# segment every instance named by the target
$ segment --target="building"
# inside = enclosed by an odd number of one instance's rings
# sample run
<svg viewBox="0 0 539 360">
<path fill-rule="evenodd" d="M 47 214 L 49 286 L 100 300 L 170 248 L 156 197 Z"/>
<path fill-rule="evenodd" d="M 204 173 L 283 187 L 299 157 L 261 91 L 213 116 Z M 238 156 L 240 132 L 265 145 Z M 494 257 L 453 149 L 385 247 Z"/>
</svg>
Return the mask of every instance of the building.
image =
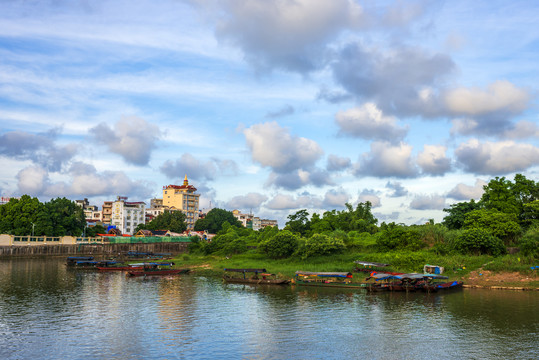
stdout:
<svg viewBox="0 0 539 360">
<path fill-rule="evenodd" d="M 102 206 L 102 217 L 101 221 L 105 224 L 111 224 L 112 218 L 112 208 L 113 202 L 111 201 L 105 201 Z"/>
<path fill-rule="evenodd" d="M 237 210 L 233 210 L 232 212 L 235 217 L 241 222 L 244 227 L 253 229 L 254 230 L 259 230 L 264 228 L 267 226 L 273 226 L 277 227 L 278 225 L 277 220 L 260 219 L 259 217 L 256 217 L 252 214 L 244 214 Z"/>
<path fill-rule="evenodd" d="M 186 174 L 182 185 L 168 185 L 163 187 L 163 195 L 162 199 L 152 199 L 150 211 L 152 211 L 152 215 L 161 213 L 165 211 L 182 211 L 186 216 L 187 229 L 192 230 L 197 219 L 198 219 L 199 209 L 199 200 L 200 194 L 196 194 L 197 189 L 192 185 L 189 184 Z"/>
<path fill-rule="evenodd" d="M 111 225 L 113 225 L 124 234 L 133 235 L 137 225 L 145 223 L 145 202 L 127 202 L 127 197 L 119 197 L 112 204 L 112 216 Z"/>
<path fill-rule="evenodd" d="M 88 200 L 89 199 L 85 198 L 82 200 L 76 200 L 74 201 L 76 205 L 80 206 L 82 208 L 87 222 L 101 222 L 102 220 L 102 212 L 98 210 L 98 207 L 94 205 L 90 205 Z"/>
</svg>

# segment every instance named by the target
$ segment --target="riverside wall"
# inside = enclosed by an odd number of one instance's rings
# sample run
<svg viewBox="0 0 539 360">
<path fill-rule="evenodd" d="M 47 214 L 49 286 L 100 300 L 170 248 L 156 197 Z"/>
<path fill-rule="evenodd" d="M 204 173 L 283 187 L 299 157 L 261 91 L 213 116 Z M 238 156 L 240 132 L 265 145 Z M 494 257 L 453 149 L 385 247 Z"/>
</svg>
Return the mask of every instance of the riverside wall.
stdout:
<svg viewBox="0 0 539 360">
<path fill-rule="evenodd" d="M 87 255 L 109 257 L 117 257 L 129 251 L 163 253 L 169 253 L 176 255 L 188 252 L 188 242 L 164 242 L 162 243 L 132 243 L 110 244 L 60 244 L 8 246 L 0 246 L 0 257 L 28 257 L 51 256 L 70 256 Z"/>
</svg>

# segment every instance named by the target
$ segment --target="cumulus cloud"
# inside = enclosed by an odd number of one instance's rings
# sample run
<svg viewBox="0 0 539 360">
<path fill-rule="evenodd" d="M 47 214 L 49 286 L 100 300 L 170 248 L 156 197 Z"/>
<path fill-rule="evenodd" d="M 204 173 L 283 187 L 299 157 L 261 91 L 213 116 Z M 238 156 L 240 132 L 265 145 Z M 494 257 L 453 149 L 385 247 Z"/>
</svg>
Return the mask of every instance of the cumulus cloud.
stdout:
<svg viewBox="0 0 539 360">
<path fill-rule="evenodd" d="M 310 195 L 301 195 L 296 198 L 290 195 L 277 194 L 271 199 L 267 202 L 265 207 L 272 210 L 286 210 L 311 207 L 313 204 L 313 197 Z"/>
<path fill-rule="evenodd" d="M 535 138 L 539 138 L 539 126 L 535 123 L 527 121 L 519 121 L 508 129 L 505 132 L 502 136 L 502 138 L 509 139 L 515 139 Z"/>
<path fill-rule="evenodd" d="M 356 175 L 369 175 L 377 177 L 389 177 L 405 178 L 417 176 L 417 169 L 412 160 L 411 156 L 412 146 L 402 142 L 397 145 L 393 145 L 387 142 L 382 142 L 378 141 L 371 144 L 371 152 L 363 155 L 358 168 L 355 171 Z"/>
<path fill-rule="evenodd" d="M 460 165 L 468 172 L 477 174 L 500 175 L 519 171 L 523 171 L 531 167 L 539 164 L 539 148 L 530 144 L 522 144 L 511 141 L 493 142 L 487 142 L 481 143 L 476 139 L 472 139 L 462 144 L 455 150 L 455 154 Z"/>
<path fill-rule="evenodd" d="M 287 104 L 282 108 L 278 110 L 270 112 L 267 115 L 266 113 L 266 118 L 276 118 L 283 117 L 294 114 L 295 110 L 291 105 Z"/>
<path fill-rule="evenodd" d="M 203 181 L 206 180 L 213 180 L 217 173 L 226 174 L 236 174 L 238 170 L 237 164 L 232 160 L 225 160 L 216 158 L 212 158 L 206 161 L 202 161 L 196 158 L 192 155 L 188 153 L 184 153 L 179 159 L 173 160 L 168 160 L 160 167 L 160 171 L 168 177 L 172 179 L 178 179 L 182 180 L 185 175 L 190 179 Z"/>
<path fill-rule="evenodd" d="M 385 187 L 393 191 L 387 196 L 392 197 L 399 197 L 404 196 L 408 194 L 408 191 L 404 188 L 400 182 L 390 182 L 388 181 Z"/>
<path fill-rule="evenodd" d="M 512 114 L 519 114 L 526 108 L 530 98 L 529 93 L 519 88 L 507 81 L 496 81 L 488 86 L 487 90 L 483 90 L 478 88 L 459 88 L 451 90 L 445 93 L 444 100 L 446 105 L 449 110 L 455 113 L 465 115 L 474 116 L 497 112 L 504 112 Z"/>
<path fill-rule="evenodd" d="M 445 199 L 443 196 L 435 195 L 419 195 L 414 198 L 410 204 L 410 209 L 421 210 L 442 210 L 445 206 Z"/>
<path fill-rule="evenodd" d="M 339 134 L 370 140 L 372 139 L 389 141 L 394 143 L 400 141 L 406 134 L 408 130 L 397 125 L 397 119 L 391 116 L 384 116 L 381 110 L 373 103 L 366 103 L 363 106 L 339 112 L 335 115 L 335 120 L 339 128 Z"/>
<path fill-rule="evenodd" d="M 446 153 L 447 149 L 445 146 L 431 145 L 424 145 L 423 151 L 418 154 L 417 159 L 417 163 L 422 169 L 423 173 L 433 175 L 440 176 L 451 170 L 451 163 L 450 159 L 446 157 Z"/>
<path fill-rule="evenodd" d="M 322 206 L 327 209 L 344 208 L 344 205 L 349 202 L 350 196 L 344 189 L 333 189 L 326 192 L 322 202 Z"/>
<path fill-rule="evenodd" d="M 418 48 L 397 48 L 385 53 L 378 50 L 368 49 L 357 43 L 351 43 L 340 51 L 332 65 L 333 73 L 336 80 L 341 86 L 360 100 L 372 101 L 383 111 L 389 114 L 435 116 L 441 112 L 439 100 L 436 94 L 443 80 L 454 71 L 455 65 L 449 56 L 442 54 L 429 54 Z"/>
<path fill-rule="evenodd" d="M 448 192 L 447 196 L 457 200 L 461 200 L 468 201 L 472 199 L 479 200 L 484 192 L 483 186 L 487 185 L 486 181 L 479 179 L 477 179 L 474 186 L 470 186 L 462 183 L 457 184 L 455 187 Z"/>
<path fill-rule="evenodd" d="M 374 190 L 363 190 L 359 195 L 358 201 L 362 203 L 369 202 L 370 202 L 373 208 L 380 207 L 381 205 L 381 200 Z"/>
<path fill-rule="evenodd" d="M 270 167 L 275 173 L 284 173 L 300 169 L 305 169 L 311 167 L 322 156 L 323 152 L 321 148 L 315 141 L 302 137 L 292 136 L 287 129 L 281 127 L 275 122 L 268 122 L 270 123 L 257 124 L 243 131 L 253 160 L 264 166 Z"/>
<path fill-rule="evenodd" d="M 53 171 L 59 171 L 63 164 L 67 163 L 77 153 L 77 147 L 74 143 L 63 146 L 59 146 L 55 143 L 56 139 L 60 133 L 60 129 L 52 129 L 47 132 L 34 134 L 29 132 L 20 131 L 6 132 L 0 136 L 0 155 L 20 160 L 30 160 L 41 167 Z"/>
<path fill-rule="evenodd" d="M 219 3 L 224 10 L 225 15 L 221 20 L 216 29 L 217 38 L 238 47 L 242 50 L 247 61 L 259 71 L 269 69 L 279 68 L 302 73 L 307 73 L 323 66 L 327 43 L 335 38 L 344 30 L 357 27 L 361 24 L 363 17 L 363 11 L 357 3 L 351 0 L 321 0 L 317 1 L 305 0 L 283 1 L 250 0 L 252 1 L 227 1 Z"/>
<path fill-rule="evenodd" d="M 256 210 L 260 208 L 260 207 L 268 198 L 268 197 L 259 193 L 249 193 L 245 195 L 236 196 L 231 199 L 227 202 L 226 207 L 232 209 L 247 209 L 251 210 L 252 209 Z"/>
<path fill-rule="evenodd" d="M 340 171 L 345 170 L 351 166 L 351 162 L 350 158 L 344 157 L 340 157 L 336 155 L 331 154 L 328 156 L 326 169 L 329 171 Z"/>
<path fill-rule="evenodd" d="M 143 119 L 134 117 L 124 117 L 115 124 L 113 128 L 103 122 L 89 130 L 94 141 L 107 147 L 110 151 L 119 155 L 128 163 L 136 165 L 147 165 L 150 159 L 151 153 L 156 146 L 156 142 L 161 136 L 161 132 L 157 126 L 148 122 Z"/>
<path fill-rule="evenodd" d="M 54 182 L 50 180 L 49 172 L 44 168 L 37 166 L 31 166 L 23 169 L 17 174 L 19 192 L 33 196 L 38 196 L 42 195 L 51 197 L 78 196 L 82 197 L 127 195 L 139 198 L 147 198 L 151 195 L 152 191 L 147 184 L 139 181 L 132 181 L 125 173 L 118 171 L 105 171 L 99 174 L 94 166 L 76 161 L 66 173 L 70 177 L 69 182 L 60 181 Z"/>
<path fill-rule="evenodd" d="M 304 170 L 301 169 L 284 174 L 272 172 L 269 177 L 267 183 L 268 185 L 272 185 L 289 190 L 295 190 L 307 185 L 312 185 L 318 187 L 326 185 L 333 185 L 333 182 L 327 172 L 318 169 Z"/>
</svg>

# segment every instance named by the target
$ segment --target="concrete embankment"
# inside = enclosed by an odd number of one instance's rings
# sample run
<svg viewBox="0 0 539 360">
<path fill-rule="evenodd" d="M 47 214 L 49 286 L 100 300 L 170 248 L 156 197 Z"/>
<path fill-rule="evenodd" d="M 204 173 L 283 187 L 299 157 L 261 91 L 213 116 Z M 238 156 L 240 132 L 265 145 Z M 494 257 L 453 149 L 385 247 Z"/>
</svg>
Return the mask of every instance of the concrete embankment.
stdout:
<svg viewBox="0 0 539 360">
<path fill-rule="evenodd" d="M 0 246 L 0 257 L 20 257 L 49 256 L 94 255 L 102 255 L 108 257 L 117 256 L 128 251 L 160 253 L 170 253 L 175 255 L 187 252 L 189 243 L 185 242 L 168 242 L 166 243 L 141 243 L 119 244 L 68 244 L 46 245 L 16 246 Z"/>
</svg>

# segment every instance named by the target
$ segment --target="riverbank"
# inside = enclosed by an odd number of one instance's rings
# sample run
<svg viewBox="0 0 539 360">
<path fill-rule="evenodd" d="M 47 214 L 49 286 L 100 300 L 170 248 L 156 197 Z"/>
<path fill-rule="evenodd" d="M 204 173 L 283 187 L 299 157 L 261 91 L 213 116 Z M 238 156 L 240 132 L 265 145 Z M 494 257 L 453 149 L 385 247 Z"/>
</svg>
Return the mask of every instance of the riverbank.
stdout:
<svg viewBox="0 0 539 360">
<path fill-rule="evenodd" d="M 475 288 L 507 289 L 518 290 L 539 290 L 539 282 L 538 269 L 533 269 L 525 264 L 518 266 L 524 260 L 511 256 L 493 259 L 483 262 L 486 257 L 459 257 L 435 258 L 436 262 L 432 261 L 423 261 L 419 264 L 407 266 L 399 266 L 393 265 L 379 270 L 399 272 L 422 272 L 423 265 L 428 263 L 442 266 L 446 269 L 443 275 L 447 276 L 452 280 L 463 281 L 466 287 Z M 228 256 L 189 254 L 180 255 L 175 258 L 176 266 L 189 267 L 196 273 L 208 276 L 221 276 L 224 268 L 264 268 L 280 277 L 292 279 L 296 271 L 350 271 L 358 281 L 364 281 L 366 276 L 362 273 L 353 272 L 355 266 L 354 261 L 358 260 L 391 263 L 386 260 L 374 260 L 372 254 L 369 259 L 358 258 L 357 254 L 315 258 L 306 260 L 298 259 L 268 259 L 260 254 L 252 253 Z M 393 254 L 397 263 L 402 259 L 403 254 Z M 513 260 L 518 263 L 513 265 Z"/>
</svg>

